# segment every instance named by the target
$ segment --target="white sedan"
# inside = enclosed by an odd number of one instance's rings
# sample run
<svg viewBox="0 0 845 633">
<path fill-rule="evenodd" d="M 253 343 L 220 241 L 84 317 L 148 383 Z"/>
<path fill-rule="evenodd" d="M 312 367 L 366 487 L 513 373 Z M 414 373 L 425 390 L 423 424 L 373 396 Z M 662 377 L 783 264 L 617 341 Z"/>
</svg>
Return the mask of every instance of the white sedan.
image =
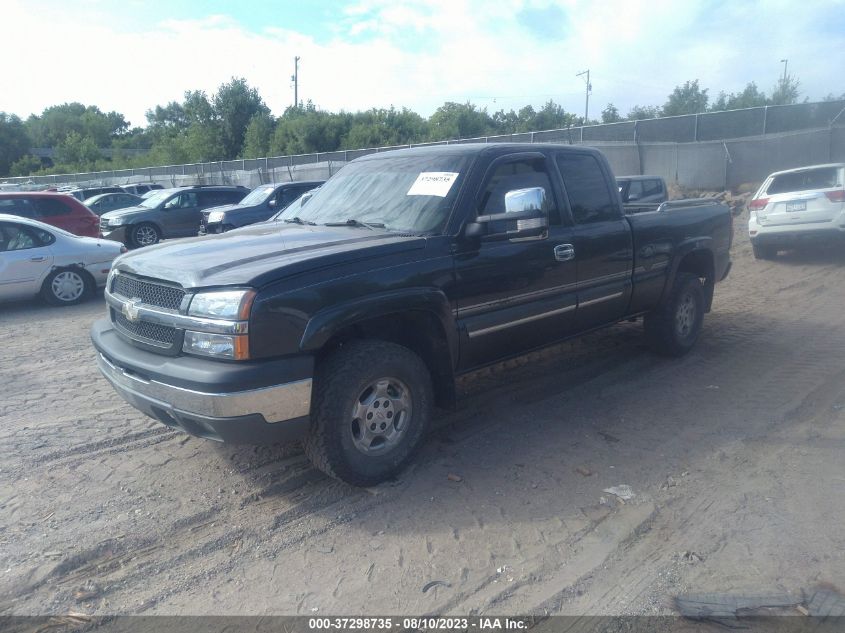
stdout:
<svg viewBox="0 0 845 633">
<path fill-rule="evenodd" d="M 52 305 L 71 305 L 81 302 L 94 294 L 96 288 L 104 286 L 112 263 L 126 249 L 121 244 L 107 240 L 77 236 L 48 224 L 12 215 L 0 214 L 0 300 L 18 299 L 39 295 Z"/>
</svg>

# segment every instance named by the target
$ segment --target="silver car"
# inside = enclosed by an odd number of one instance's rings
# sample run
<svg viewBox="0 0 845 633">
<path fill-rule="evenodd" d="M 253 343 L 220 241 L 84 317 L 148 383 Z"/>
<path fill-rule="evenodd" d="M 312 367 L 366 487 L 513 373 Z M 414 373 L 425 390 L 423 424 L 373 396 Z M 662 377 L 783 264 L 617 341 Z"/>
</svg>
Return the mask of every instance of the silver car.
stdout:
<svg viewBox="0 0 845 633">
<path fill-rule="evenodd" d="M 77 236 L 55 227 L 41 222 L 7 214 L 0 214 L 0 300 L 7 300 L 31 297 L 40 294 L 43 299 L 52 305 L 73 305 L 91 297 L 97 288 L 104 286 L 113 260 L 126 250 L 121 244 L 101 239 Z"/>
</svg>

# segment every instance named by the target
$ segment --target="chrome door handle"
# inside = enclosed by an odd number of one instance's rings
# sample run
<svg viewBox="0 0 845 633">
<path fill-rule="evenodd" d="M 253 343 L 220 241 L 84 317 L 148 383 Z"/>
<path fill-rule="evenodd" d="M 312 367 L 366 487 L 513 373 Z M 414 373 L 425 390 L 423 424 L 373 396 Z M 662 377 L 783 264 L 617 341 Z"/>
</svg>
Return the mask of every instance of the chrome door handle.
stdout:
<svg viewBox="0 0 845 633">
<path fill-rule="evenodd" d="M 42 256 L 38 256 L 40 257 L 34 257 L 30 258 L 30 261 L 33 262 L 42 262 L 46 260 L 46 257 Z"/>
<path fill-rule="evenodd" d="M 573 260 L 575 257 L 575 250 L 572 244 L 561 244 L 554 247 L 554 256 L 557 261 L 563 262 Z"/>
</svg>

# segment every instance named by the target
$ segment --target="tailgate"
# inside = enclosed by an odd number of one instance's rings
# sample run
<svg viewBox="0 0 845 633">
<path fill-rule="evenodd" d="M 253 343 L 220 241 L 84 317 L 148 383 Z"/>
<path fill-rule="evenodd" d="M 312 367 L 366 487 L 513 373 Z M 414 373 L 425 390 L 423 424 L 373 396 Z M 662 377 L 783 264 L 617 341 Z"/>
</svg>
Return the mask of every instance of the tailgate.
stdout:
<svg viewBox="0 0 845 633">
<path fill-rule="evenodd" d="M 842 210 L 843 203 L 838 201 L 831 201 L 824 192 L 814 191 L 777 194 L 769 197 L 768 203 L 763 210 L 758 212 L 758 218 L 761 223 L 768 226 L 775 226 L 829 222 L 834 220 Z"/>
</svg>

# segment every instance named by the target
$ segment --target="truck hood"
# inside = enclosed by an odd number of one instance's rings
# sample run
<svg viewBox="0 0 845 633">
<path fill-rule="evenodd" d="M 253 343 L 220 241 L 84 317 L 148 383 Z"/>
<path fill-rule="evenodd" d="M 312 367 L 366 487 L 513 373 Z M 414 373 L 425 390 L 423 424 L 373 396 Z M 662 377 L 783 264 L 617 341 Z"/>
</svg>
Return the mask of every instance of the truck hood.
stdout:
<svg viewBox="0 0 845 633">
<path fill-rule="evenodd" d="M 118 270 L 152 278 L 175 282 L 187 288 L 235 285 L 258 287 L 297 274 L 334 266 L 346 266 L 353 262 L 423 249 L 426 243 L 426 238 L 363 228 L 347 227 L 303 226 L 290 224 L 263 223 L 223 234 L 169 241 L 132 251 L 121 258 L 117 266 Z"/>
</svg>

